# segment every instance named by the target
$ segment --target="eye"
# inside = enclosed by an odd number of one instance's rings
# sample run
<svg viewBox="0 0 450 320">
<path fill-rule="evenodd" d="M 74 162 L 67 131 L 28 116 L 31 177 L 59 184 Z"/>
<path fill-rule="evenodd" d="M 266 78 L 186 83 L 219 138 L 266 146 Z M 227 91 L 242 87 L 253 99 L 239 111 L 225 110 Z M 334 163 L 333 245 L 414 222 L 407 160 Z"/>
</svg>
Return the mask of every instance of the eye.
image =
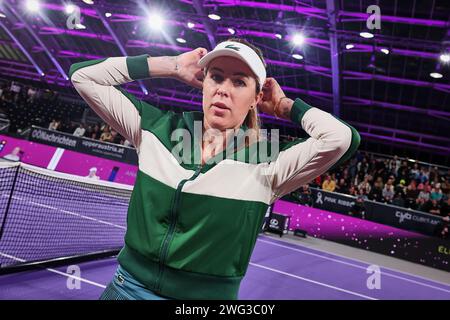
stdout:
<svg viewBox="0 0 450 320">
<path fill-rule="evenodd" d="M 215 81 L 216 82 L 221 82 L 223 79 L 223 77 L 217 74 L 212 74 L 211 77 L 211 79 Z"/>
<path fill-rule="evenodd" d="M 246 84 L 243 80 L 237 79 L 234 81 L 236 85 L 241 86 L 246 86 Z"/>
</svg>

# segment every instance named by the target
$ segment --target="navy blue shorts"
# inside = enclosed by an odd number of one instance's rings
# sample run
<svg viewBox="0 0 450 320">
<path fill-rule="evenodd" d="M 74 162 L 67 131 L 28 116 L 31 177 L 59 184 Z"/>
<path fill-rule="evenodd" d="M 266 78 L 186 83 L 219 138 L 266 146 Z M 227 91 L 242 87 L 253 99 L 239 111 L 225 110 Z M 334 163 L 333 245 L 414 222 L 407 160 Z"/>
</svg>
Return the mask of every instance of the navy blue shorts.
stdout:
<svg viewBox="0 0 450 320">
<path fill-rule="evenodd" d="M 100 297 L 100 300 L 168 300 L 169 298 L 162 297 L 156 294 L 152 291 L 146 288 L 145 286 L 135 279 L 126 271 L 119 265 L 117 269 L 113 279 L 106 288 Z"/>
</svg>

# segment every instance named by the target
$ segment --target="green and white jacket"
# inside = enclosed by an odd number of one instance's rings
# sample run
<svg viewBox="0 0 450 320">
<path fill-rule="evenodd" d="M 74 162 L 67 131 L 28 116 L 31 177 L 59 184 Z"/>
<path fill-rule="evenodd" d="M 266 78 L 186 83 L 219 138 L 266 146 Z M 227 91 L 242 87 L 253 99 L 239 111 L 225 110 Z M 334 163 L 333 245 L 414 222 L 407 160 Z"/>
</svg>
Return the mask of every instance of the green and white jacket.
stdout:
<svg viewBox="0 0 450 320">
<path fill-rule="evenodd" d="M 72 64 L 70 72 L 70 78 L 77 91 L 99 116 L 133 144 L 136 148 L 139 161 L 139 168 L 128 211 L 125 245 L 118 257 L 121 266 L 156 294 L 179 299 L 237 299 L 240 283 L 247 270 L 252 252 L 268 205 L 335 166 L 350 158 L 359 146 L 360 136 L 354 128 L 330 114 L 296 99 L 291 112 L 291 120 L 301 126 L 309 136 L 280 146 L 278 155 L 270 161 L 257 159 L 241 161 L 235 154 L 217 163 L 199 165 L 188 161 L 181 163 L 175 158 L 171 151 L 178 142 L 171 140 L 171 133 L 176 129 L 185 129 L 192 133 L 194 120 L 202 120 L 202 112 L 186 112 L 179 114 L 159 109 L 122 90 L 119 86 L 132 81 L 150 77 L 147 55 L 132 57 L 117 57 Z M 236 152 L 249 152 L 249 146 Z M 192 148 L 199 149 L 199 144 L 194 142 Z"/>
</svg>

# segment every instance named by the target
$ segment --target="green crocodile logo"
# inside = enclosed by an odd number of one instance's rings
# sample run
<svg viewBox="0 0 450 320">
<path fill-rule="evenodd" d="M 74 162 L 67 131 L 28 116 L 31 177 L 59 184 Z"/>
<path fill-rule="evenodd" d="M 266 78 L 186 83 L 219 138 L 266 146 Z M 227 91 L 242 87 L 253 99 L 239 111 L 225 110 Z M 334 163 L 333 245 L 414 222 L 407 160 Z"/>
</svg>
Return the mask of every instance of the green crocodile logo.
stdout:
<svg viewBox="0 0 450 320">
<path fill-rule="evenodd" d="M 234 49 L 232 50 L 239 51 L 240 49 L 240 48 L 230 44 L 231 45 L 228 45 L 224 48 Z"/>
</svg>

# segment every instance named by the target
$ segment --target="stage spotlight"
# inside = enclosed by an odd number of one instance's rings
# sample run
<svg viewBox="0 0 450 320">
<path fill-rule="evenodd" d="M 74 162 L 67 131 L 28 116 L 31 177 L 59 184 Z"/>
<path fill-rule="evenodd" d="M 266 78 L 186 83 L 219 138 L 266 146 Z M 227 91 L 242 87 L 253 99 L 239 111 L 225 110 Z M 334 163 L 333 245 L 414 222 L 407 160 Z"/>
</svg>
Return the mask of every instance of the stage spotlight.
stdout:
<svg viewBox="0 0 450 320">
<path fill-rule="evenodd" d="M 94 4 L 94 1 L 92 0 L 82 0 L 83 2 L 87 4 L 92 5 Z"/>
<path fill-rule="evenodd" d="M 367 32 L 361 32 L 360 35 L 361 37 L 369 39 L 369 38 L 373 38 L 375 36 L 371 33 Z"/>
<path fill-rule="evenodd" d="M 447 54 L 441 54 L 440 57 L 441 62 L 447 63 L 450 62 L 450 54 L 446 53 Z"/>
<path fill-rule="evenodd" d="M 440 73 L 436 72 L 432 72 L 431 74 L 430 72 L 430 75 L 432 78 L 439 79 L 443 77 L 444 76 Z"/>
<path fill-rule="evenodd" d="M 301 60 L 303 59 L 303 56 L 299 54 L 293 54 L 292 56 L 294 59 Z"/>
<path fill-rule="evenodd" d="M 220 20 L 221 18 L 219 15 L 215 14 L 209 14 L 208 17 L 213 20 Z"/>
<path fill-rule="evenodd" d="M 186 40 L 183 38 L 180 37 L 176 39 L 177 42 L 185 44 L 183 43 L 186 43 Z"/>
<path fill-rule="evenodd" d="M 106 12 L 105 14 L 105 18 L 106 17 L 108 18 L 112 16 L 112 14 L 108 12 Z"/>
<path fill-rule="evenodd" d="M 234 35 L 235 34 L 235 30 L 231 28 L 229 28 L 227 29 L 230 34 Z"/>
<path fill-rule="evenodd" d="M 349 50 L 355 47 L 354 46 L 353 44 L 348 44 L 344 47 L 348 50 Z"/>
<path fill-rule="evenodd" d="M 148 21 L 151 28 L 155 30 L 160 30 L 163 28 L 164 24 L 164 20 L 162 16 L 158 13 L 152 13 L 149 17 Z"/>
<path fill-rule="evenodd" d="M 282 39 L 282 35 L 280 34 L 275 34 L 275 37 L 279 39 Z"/>
<path fill-rule="evenodd" d="M 6 15 L 2 13 L 0 13 L 0 18 L 6 18 Z"/>
<path fill-rule="evenodd" d="M 390 51 L 386 48 L 382 48 L 380 51 L 385 54 L 386 54 L 386 55 L 390 53 Z"/>
<path fill-rule="evenodd" d="M 65 13 L 69 15 L 73 13 L 75 9 L 74 5 L 70 4 L 67 4 L 65 7 Z"/>
<path fill-rule="evenodd" d="M 77 25 L 76 23 L 75 28 L 79 30 L 83 30 L 86 29 L 86 26 L 80 23 L 78 24 Z"/>
<path fill-rule="evenodd" d="M 195 24 L 191 22 L 188 22 L 187 24 L 188 28 L 192 29 L 193 28 L 195 27 Z"/>
<path fill-rule="evenodd" d="M 297 34 L 292 38 L 292 43 L 293 41 L 294 45 L 302 45 L 304 43 L 305 39 L 305 37 L 301 34 Z"/>
<path fill-rule="evenodd" d="M 31 12 L 35 12 L 39 11 L 40 6 L 39 1 L 35 0 L 27 0 L 26 3 L 26 9 Z"/>
</svg>

